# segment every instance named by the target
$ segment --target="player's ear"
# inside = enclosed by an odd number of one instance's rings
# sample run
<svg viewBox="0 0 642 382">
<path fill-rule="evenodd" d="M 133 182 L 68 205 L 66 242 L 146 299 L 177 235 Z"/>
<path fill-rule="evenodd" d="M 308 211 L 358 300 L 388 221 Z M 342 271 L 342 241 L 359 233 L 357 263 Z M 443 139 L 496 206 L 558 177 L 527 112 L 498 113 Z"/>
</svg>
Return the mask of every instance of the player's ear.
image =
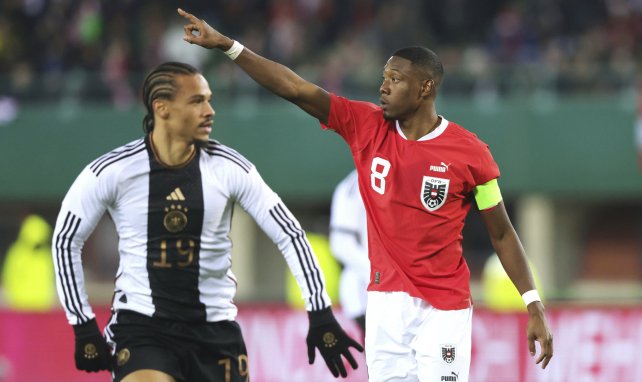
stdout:
<svg viewBox="0 0 642 382">
<path fill-rule="evenodd" d="M 422 97 L 423 96 L 429 96 L 433 94 L 435 89 L 435 84 L 434 80 L 430 79 L 426 79 L 422 81 L 421 90 Z"/>
<path fill-rule="evenodd" d="M 157 99 L 153 101 L 152 106 L 155 114 L 164 119 L 167 119 L 169 116 L 169 111 L 168 106 L 165 100 L 159 99 Z"/>
</svg>

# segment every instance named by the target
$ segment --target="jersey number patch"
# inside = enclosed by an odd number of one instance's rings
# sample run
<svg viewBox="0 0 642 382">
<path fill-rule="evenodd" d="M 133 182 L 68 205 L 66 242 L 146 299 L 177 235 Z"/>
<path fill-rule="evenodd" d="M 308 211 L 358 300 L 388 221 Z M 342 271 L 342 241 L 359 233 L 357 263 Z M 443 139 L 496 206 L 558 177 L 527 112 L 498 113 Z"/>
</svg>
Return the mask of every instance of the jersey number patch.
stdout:
<svg viewBox="0 0 642 382">
<path fill-rule="evenodd" d="M 373 190 L 382 195 L 385 193 L 386 185 L 386 180 L 385 178 L 388 174 L 390 170 L 391 165 L 389 161 L 385 159 L 379 157 L 375 157 L 372 161 L 371 168 L 371 186 Z"/>
<path fill-rule="evenodd" d="M 449 179 L 437 178 L 436 177 L 424 176 L 420 195 L 422 203 L 428 211 L 434 211 L 443 206 L 446 200 L 450 181 Z"/>
</svg>

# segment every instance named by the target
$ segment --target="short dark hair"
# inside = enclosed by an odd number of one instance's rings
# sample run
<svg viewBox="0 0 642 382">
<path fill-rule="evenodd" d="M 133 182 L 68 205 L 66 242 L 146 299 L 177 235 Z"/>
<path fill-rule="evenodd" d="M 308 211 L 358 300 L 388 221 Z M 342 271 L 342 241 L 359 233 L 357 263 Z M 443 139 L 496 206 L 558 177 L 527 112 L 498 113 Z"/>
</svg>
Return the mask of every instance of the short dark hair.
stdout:
<svg viewBox="0 0 642 382">
<path fill-rule="evenodd" d="M 162 99 L 173 100 L 178 89 L 175 80 L 175 75 L 192 75 L 200 73 L 198 69 L 188 64 L 177 62 L 166 62 L 154 67 L 144 80 L 142 94 L 144 105 L 148 111 L 143 120 L 143 129 L 145 133 L 149 133 L 154 129 L 153 102 L 157 99 Z"/>
<path fill-rule="evenodd" d="M 436 86 L 439 87 L 444 74 L 442 63 L 436 53 L 429 49 L 421 46 L 412 46 L 399 49 L 392 55 L 409 60 L 412 64 L 416 66 L 434 81 Z"/>
</svg>

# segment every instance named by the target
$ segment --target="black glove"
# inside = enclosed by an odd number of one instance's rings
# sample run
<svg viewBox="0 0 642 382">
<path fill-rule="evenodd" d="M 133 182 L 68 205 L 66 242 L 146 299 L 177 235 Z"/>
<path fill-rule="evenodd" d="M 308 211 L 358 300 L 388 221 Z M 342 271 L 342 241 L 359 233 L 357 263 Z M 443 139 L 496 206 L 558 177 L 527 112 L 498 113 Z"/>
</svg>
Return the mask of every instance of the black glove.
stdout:
<svg viewBox="0 0 642 382">
<path fill-rule="evenodd" d="M 310 325 L 306 341 L 308 348 L 308 355 L 309 363 L 312 364 L 315 359 L 315 348 L 318 348 L 320 353 L 331 372 L 336 377 L 341 376 L 346 378 L 347 374 L 341 355 L 343 355 L 349 362 L 353 369 L 357 369 L 358 365 L 349 350 L 351 346 L 358 350 L 359 352 L 363 352 L 363 347 L 345 333 L 335 318 L 330 307 L 319 311 L 308 312 Z"/>
<path fill-rule="evenodd" d="M 75 363 L 77 369 L 89 372 L 97 372 L 103 370 L 111 370 L 110 353 L 110 349 L 100 331 L 95 318 L 83 324 L 73 326 L 75 337 Z"/>
</svg>

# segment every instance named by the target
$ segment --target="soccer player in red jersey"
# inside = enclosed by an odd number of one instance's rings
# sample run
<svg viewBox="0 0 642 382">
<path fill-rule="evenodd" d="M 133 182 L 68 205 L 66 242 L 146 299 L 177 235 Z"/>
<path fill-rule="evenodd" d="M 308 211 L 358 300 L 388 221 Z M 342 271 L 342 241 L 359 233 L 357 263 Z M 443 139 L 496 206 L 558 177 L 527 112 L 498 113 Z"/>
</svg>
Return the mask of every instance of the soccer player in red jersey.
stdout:
<svg viewBox="0 0 642 382">
<path fill-rule="evenodd" d="M 302 78 L 285 66 L 260 56 L 211 27 L 204 21 L 180 9 L 179 14 L 188 20 L 183 40 L 208 48 L 219 48 L 259 84 L 296 105 L 320 121 L 323 127 L 337 132 L 349 145 L 358 173 L 360 191 L 367 211 L 368 242 L 371 267 L 366 318 L 366 358 L 370 381 L 421 381 L 448 380 L 467 381 L 470 363 L 472 302 L 469 287 L 469 270 L 462 255 L 462 232 L 464 221 L 474 198 L 493 245 L 507 273 L 523 297 L 529 314 L 527 337 L 529 351 L 535 356 L 535 342 L 540 342 L 541 350 L 535 361 L 545 369 L 553 354 L 553 339 L 521 243 L 506 213 L 497 181 L 500 173 L 487 145 L 469 131 L 436 113 L 435 101 L 443 75 L 443 66 L 435 53 L 423 47 L 403 48 L 394 53 L 384 66 L 379 105 L 346 99 L 330 93 Z"/>
</svg>

